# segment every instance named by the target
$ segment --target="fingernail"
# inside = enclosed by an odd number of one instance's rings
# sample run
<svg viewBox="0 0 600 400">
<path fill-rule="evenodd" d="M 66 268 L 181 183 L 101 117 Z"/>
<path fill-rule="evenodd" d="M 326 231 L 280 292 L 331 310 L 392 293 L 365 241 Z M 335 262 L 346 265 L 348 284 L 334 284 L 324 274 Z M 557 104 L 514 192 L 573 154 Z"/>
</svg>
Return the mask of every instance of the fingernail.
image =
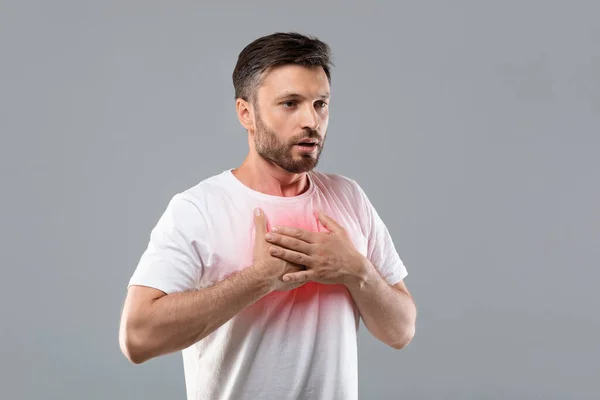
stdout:
<svg viewBox="0 0 600 400">
<path fill-rule="evenodd" d="M 286 283 L 287 282 L 290 280 L 290 277 L 288 276 L 284 276 L 283 279 Z"/>
<path fill-rule="evenodd" d="M 273 239 L 273 235 L 269 233 L 268 232 L 265 236 L 265 237 L 267 240 L 271 240 Z"/>
<path fill-rule="evenodd" d="M 259 216 L 261 215 L 261 211 L 260 208 L 255 208 L 254 212 L 255 214 L 255 216 Z"/>
<path fill-rule="evenodd" d="M 273 227 L 271 230 L 271 231 L 276 233 L 277 231 L 278 233 L 278 228 L 277 227 Z"/>
</svg>

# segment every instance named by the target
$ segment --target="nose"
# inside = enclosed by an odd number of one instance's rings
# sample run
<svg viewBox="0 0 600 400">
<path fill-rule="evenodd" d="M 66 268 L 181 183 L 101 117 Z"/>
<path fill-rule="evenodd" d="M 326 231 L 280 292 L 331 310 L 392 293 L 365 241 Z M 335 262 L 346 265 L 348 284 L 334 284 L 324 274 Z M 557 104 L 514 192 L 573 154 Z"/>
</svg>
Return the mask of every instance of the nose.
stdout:
<svg viewBox="0 0 600 400">
<path fill-rule="evenodd" d="M 319 116 L 317 111 L 312 105 L 307 107 L 302 115 L 302 129 L 311 129 L 317 131 L 320 125 L 320 121 Z"/>
</svg>

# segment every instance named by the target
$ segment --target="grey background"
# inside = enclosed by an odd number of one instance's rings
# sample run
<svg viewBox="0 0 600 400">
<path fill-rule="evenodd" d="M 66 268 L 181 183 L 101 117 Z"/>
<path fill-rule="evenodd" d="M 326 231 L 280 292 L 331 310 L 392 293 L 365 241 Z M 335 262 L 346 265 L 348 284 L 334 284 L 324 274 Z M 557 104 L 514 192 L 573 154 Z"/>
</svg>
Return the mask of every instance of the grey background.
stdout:
<svg viewBox="0 0 600 400">
<path fill-rule="evenodd" d="M 239 165 L 247 151 L 246 135 L 235 116 L 231 73 L 240 49 L 256 37 L 277 31 L 298 31 L 319 36 L 333 47 L 335 61 L 329 135 L 318 169 L 353 177 L 363 186 L 389 227 L 410 274 L 405 281 L 418 302 L 419 314 L 416 337 L 408 347 L 398 352 L 378 342 L 361 325 L 359 349 L 361 399 L 591 399 L 600 397 L 598 268 L 600 229 L 599 140 L 600 128 L 600 6 L 595 1 L 453 1 L 356 4 L 308 1 L 291 3 L 264 1 L 212 4 L 123 0 L 102 1 L 0 2 L 1 260 L 0 398 L 6 399 L 173 399 L 185 397 L 181 354 L 166 356 L 138 366 L 129 364 L 118 349 L 118 324 L 127 282 L 169 197 L 222 170 Z"/>
</svg>

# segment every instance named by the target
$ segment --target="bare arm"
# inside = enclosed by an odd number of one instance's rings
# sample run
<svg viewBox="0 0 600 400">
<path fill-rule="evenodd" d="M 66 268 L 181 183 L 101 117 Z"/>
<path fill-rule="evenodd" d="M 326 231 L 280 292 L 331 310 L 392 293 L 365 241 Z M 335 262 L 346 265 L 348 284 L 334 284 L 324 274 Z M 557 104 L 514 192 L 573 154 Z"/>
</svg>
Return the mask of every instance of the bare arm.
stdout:
<svg viewBox="0 0 600 400">
<path fill-rule="evenodd" d="M 245 268 L 212 286 L 200 290 L 169 294 L 153 288 L 141 286 L 130 286 L 121 317 L 119 336 L 121 350 L 131 362 L 138 364 L 155 357 L 184 349 L 201 340 L 221 326 L 241 311 L 272 291 L 291 290 L 304 284 L 281 282 L 282 274 L 302 270 L 300 266 L 271 256 L 268 252 L 268 243 L 263 239 L 266 232 L 266 217 L 262 213 L 255 216 L 256 235 L 252 266 Z"/>
<path fill-rule="evenodd" d="M 156 289 L 139 286 L 130 287 L 123 311 L 119 336 L 121 349 L 130 361 L 137 364 L 144 362 L 152 358 L 184 349 L 204 338 L 245 308 L 249 306 L 271 291 L 270 283 L 251 266 L 219 282 L 213 286 L 201 290 L 164 295 L 165 293 Z"/>
<path fill-rule="evenodd" d="M 372 334 L 381 341 L 396 349 L 402 349 L 411 341 L 415 334 L 416 308 L 415 304 L 403 281 L 391 287 L 381 276 L 369 261 L 365 259 L 365 267 L 359 277 L 346 285 L 354 301 L 358 308 L 365 325 Z"/>
</svg>

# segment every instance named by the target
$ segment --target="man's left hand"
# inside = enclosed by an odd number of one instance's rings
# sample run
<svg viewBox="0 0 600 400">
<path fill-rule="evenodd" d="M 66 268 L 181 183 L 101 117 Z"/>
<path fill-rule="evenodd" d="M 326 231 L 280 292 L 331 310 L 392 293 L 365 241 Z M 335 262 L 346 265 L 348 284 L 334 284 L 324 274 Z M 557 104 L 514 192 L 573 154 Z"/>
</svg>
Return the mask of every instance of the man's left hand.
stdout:
<svg viewBox="0 0 600 400">
<path fill-rule="evenodd" d="M 332 218 L 319 211 L 318 216 L 320 221 L 330 232 L 312 232 L 297 228 L 286 226 L 277 226 L 272 228 L 270 232 L 266 234 L 265 238 L 271 245 L 270 251 L 273 256 L 287 261 L 305 266 L 306 270 L 287 274 L 282 277 L 284 281 L 289 282 L 312 281 L 325 284 L 342 284 L 347 285 L 362 280 L 366 270 L 367 260 L 362 254 L 357 251 L 345 229 Z"/>
</svg>

